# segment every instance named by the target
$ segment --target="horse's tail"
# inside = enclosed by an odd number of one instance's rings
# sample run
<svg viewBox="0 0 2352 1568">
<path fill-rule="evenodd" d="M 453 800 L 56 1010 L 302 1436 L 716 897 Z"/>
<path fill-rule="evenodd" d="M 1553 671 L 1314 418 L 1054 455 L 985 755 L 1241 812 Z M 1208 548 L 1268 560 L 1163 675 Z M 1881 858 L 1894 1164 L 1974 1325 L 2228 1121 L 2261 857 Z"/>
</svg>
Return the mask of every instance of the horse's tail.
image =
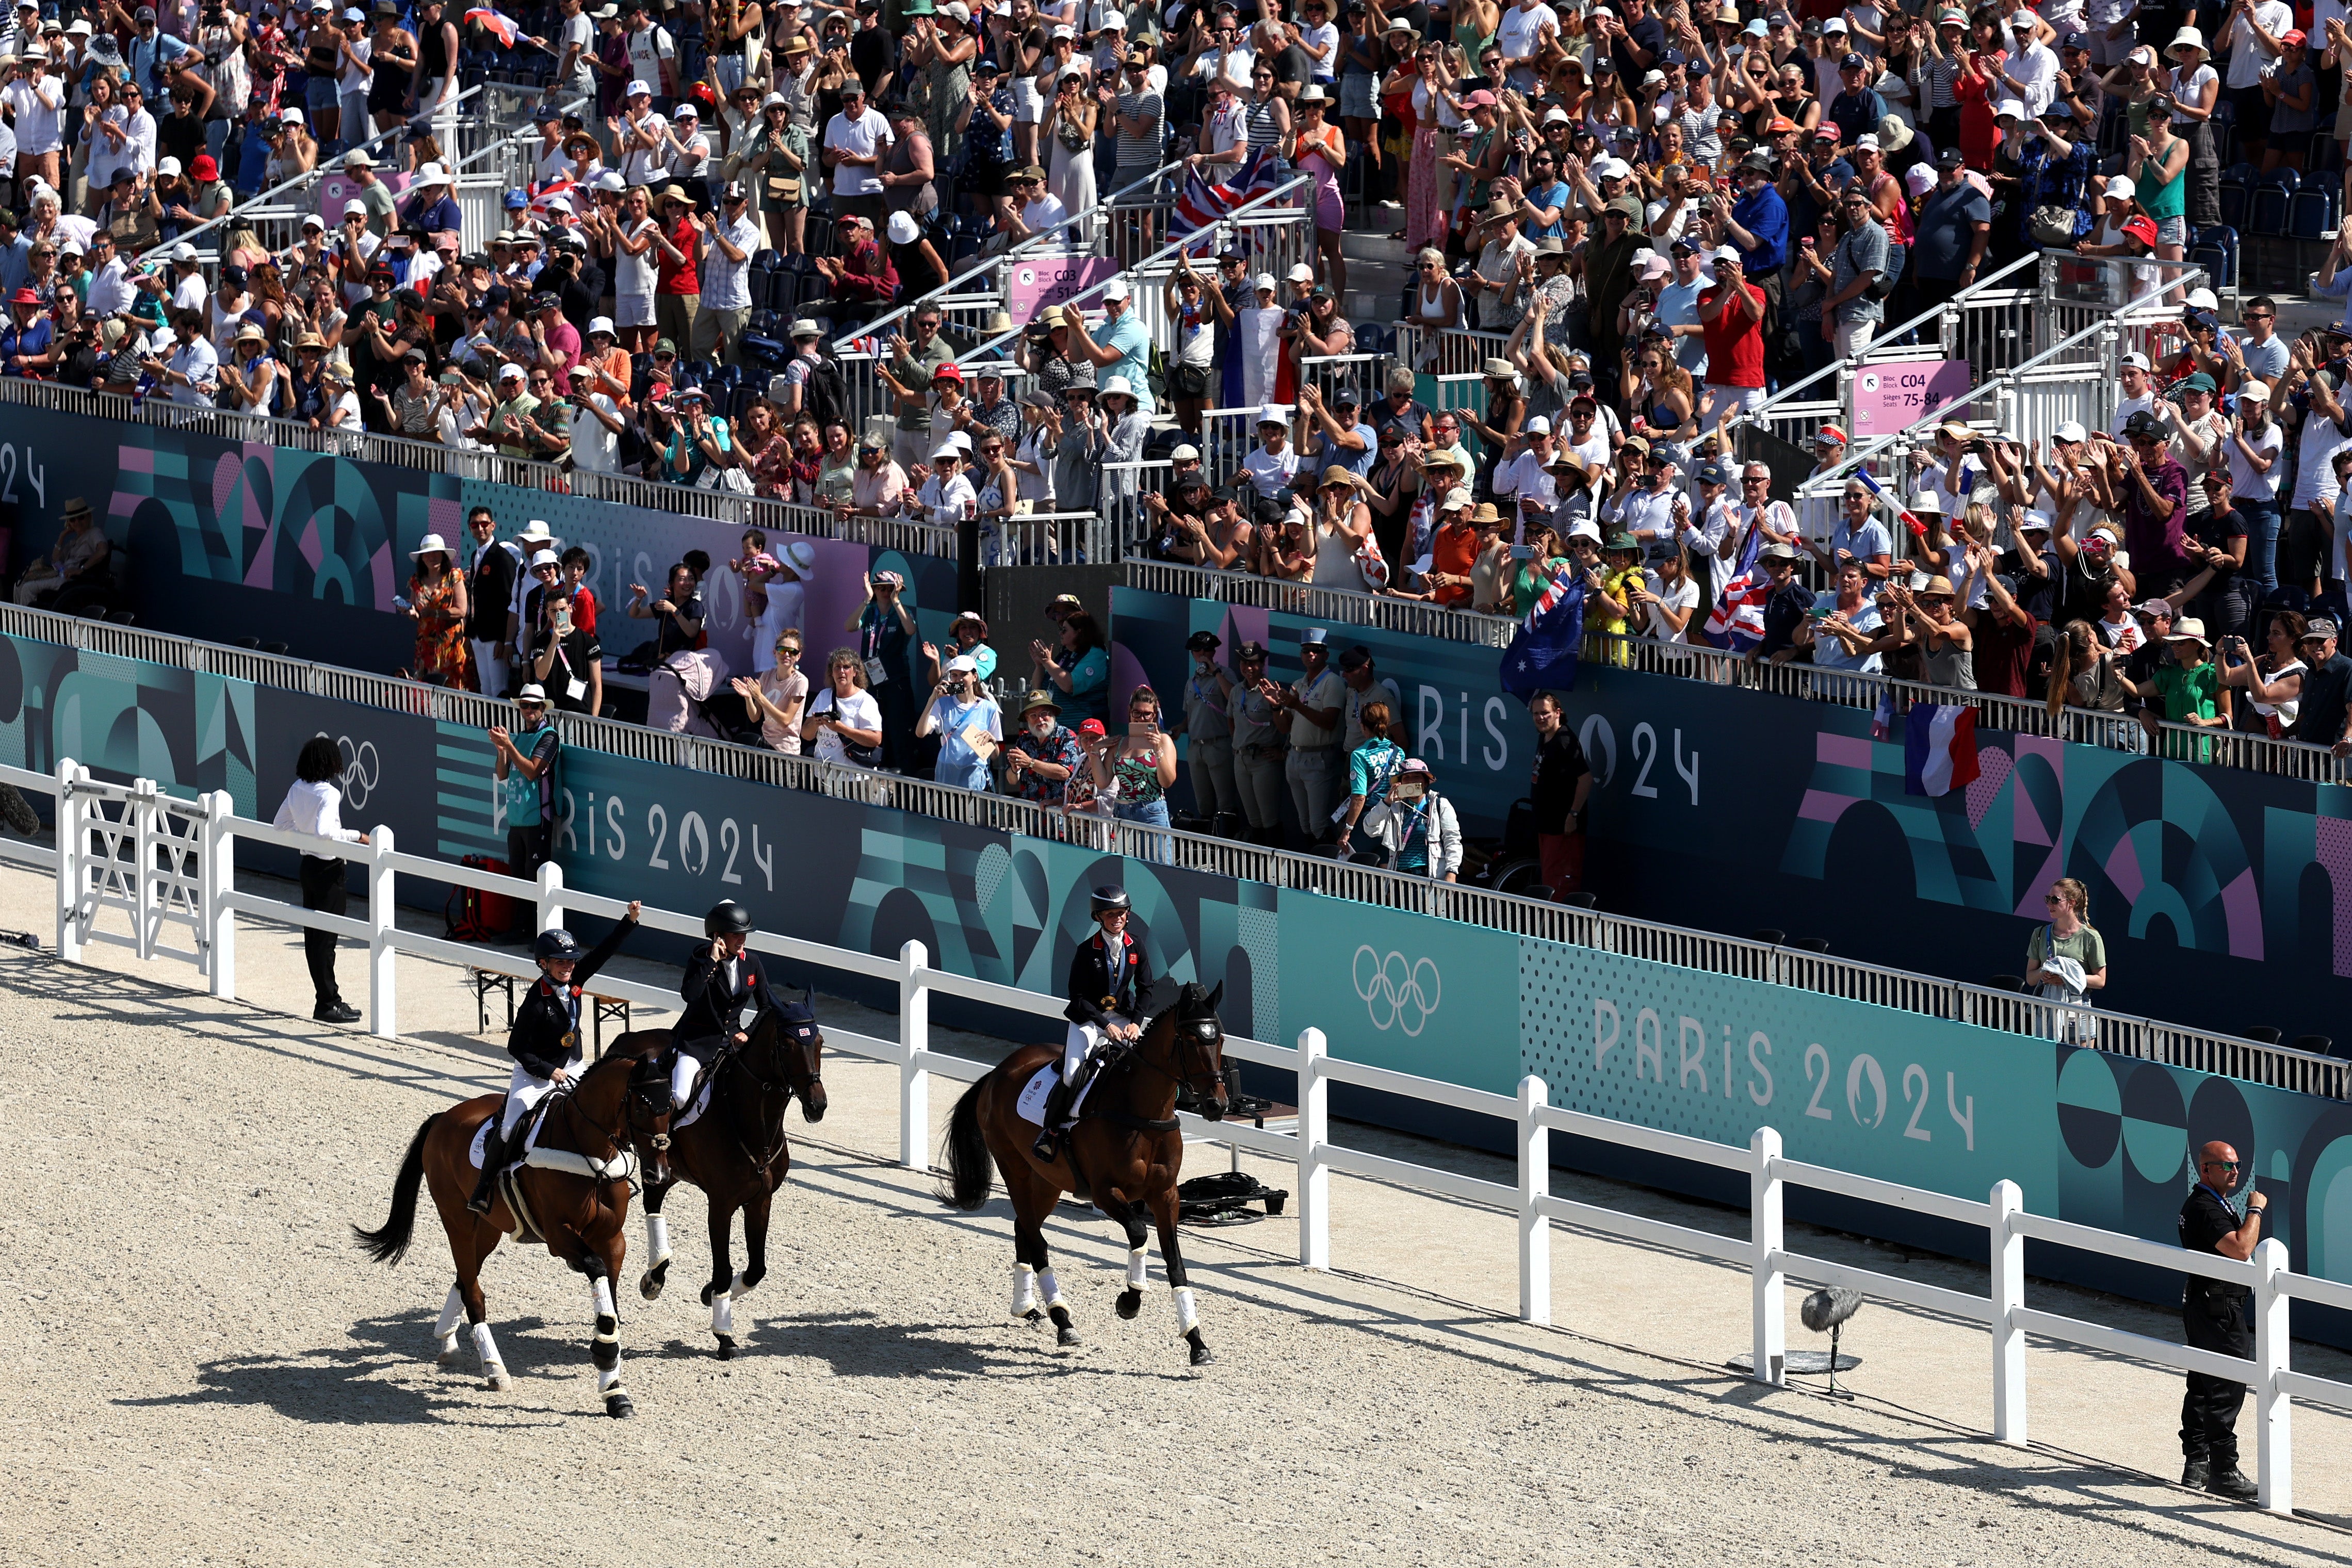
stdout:
<svg viewBox="0 0 2352 1568">
<path fill-rule="evenodd" d="M 940 1196 L 950 1207 L 967 1212 L 980 1209 L 989 1198 L 992 1179 L 991 1158 L 981 1126 L 978 1100 L 994 1073 L 974 1083 L 956 1103 L 941 1149 L 941 1162 L 947 1173 L 947 1185 Z"/>
<path fill-rule="evenodd" d="M 402 1260 L 412 1240 L 419 1188 L 424 1179 L 425 1144 L 441 1114 L 437 1113 L 425 1120 L 411 1141 L 395 1179 L 391 1212 L 383 1226 L 373 1231 L 352 1227 L 356 1244 L 375 1261 L 394 1266 Z"/>
</svg>

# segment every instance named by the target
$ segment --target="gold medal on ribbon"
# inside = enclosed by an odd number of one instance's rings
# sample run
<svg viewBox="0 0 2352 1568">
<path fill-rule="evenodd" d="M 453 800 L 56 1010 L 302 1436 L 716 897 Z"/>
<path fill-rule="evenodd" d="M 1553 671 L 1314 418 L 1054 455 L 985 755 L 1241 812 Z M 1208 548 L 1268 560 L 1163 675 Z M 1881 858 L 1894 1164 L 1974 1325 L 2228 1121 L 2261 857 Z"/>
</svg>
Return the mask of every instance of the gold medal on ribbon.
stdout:
<svg viewBox="0 0 2352 1568">
<path fill-rule="evenodd" d="M 562 1038 L 560 1042 L 566 1054 L 577 1053 L 580 1048 L 580 1032 L 575 1029 L 566 1032 Z"/>
</svg>

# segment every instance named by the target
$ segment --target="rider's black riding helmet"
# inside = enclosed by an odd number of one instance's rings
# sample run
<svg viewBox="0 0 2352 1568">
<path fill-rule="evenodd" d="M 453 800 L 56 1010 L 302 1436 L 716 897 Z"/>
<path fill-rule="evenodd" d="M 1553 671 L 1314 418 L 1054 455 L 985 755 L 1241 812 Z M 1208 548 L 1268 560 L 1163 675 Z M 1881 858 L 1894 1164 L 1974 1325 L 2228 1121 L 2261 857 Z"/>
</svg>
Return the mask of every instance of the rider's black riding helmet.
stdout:
<svg viewBox="0 0 2352 1568">
<path fill-rule="evenodd" d="M 706 936 L 713 937 L 732 934 L 749 934 L 753 926 L 753 920 L 749 911 L 731 899 L 718 904 L 705 916 Z"/>
<path fill-rule="evenodd" d="M 1130 898 L 1122 886 L 1116 884 L 1100 884 L 1092 889 L 1091 914 L 1096 915 L 1113 911 L 1131 911 Z"/>
<path fill-rule="evenodd" d="M 583 951 L 572 932 L 562 928 L 551 928 L 538 935 L 534 946 L 534 956 L 540 960 L 570 958 L 577 959 Z"/>
</svg>

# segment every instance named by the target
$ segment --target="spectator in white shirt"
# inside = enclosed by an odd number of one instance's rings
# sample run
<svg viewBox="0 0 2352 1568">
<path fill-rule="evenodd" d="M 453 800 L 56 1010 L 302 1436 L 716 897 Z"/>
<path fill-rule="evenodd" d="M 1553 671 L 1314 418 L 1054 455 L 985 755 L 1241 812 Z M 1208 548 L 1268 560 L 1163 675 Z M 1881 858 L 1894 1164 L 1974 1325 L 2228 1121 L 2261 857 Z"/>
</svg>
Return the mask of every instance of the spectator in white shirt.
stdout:
<svg viewBox="0 0 2352 1568">
<path fill-rule="evenodd" d="M 708 242 L 703 247 L 700 308 L 693 322 L 691 353 L 697 359 L 741 364 L 740 342 L 752 308 L 747 279 L 751 257 L 761 245 L 759 225 L 750 217 L 749 194 L 741 181 L 729 183 L 720 193 L 719 211 L 704 213 L 698 219 Z"/>
<path fill-rule="evenodd" d="M 272 822 L 276 829 L 334 841 L 368 844 L 367 834 L 345 828 L 339 820 L 344 760 L 338 741 L 320 734 L 305 742 L 296 758 L 295 777 Z M 314 1020 L 343 1024 L 357 1021 L 362 1015 L 341 999 L 335 975 L 336 937 L 333 932 L 306 927 L 303 938 L 306 960 L 314 988 Z M 303 908 L 338 916 L 346 914 L 348 888 L 344 860 L 303 850 L 299 873 Z"/>
<path fill-rule="evenodd" d="M 2025 104 L 2027 120 L 2040 118 L 2053 99 L 2060 67 L 2056 55 L 2034 37 L 2040 21 L 2032 10 L 2021 8 L 2014 16 L 2011 24 L 2016 45 L 2006 64 L 2000 68 L 2000 79 Z"/>
<path fill-rule="evenodd" d="M 67 89 L 61 79 L 47 75 L 47 50 L 37 45 L 18 57 L 25 74 L 0 89 L 0 105 L 5 105 L 12 117 L 16 142 L 16 173 L 20 191 L 36 176 L 56 188 L 60 177 L 60 155 L 63 145 L 63 119 Z"/>
<path fill-rule="evenodd" d="M 833 170 L 834 209 L 837 216 L 845 213 L 862 215 L 877 224 L 887 215 L 879 169 L 894 141 L 887 120 L 866 104 L 864 89 L 854 76 L 843 82 L 840 110 L 826 126 L 823 140 L 823 162 Z"/>
<path fill-rule="evenodd" d="M 592 390 L 597 370 L 583 361 L 569 368 L 568 426 L 574 469 L 603 474 L 618 472 L 618 442 L 625 425 L 612 398 Z"/>
<path fill-rule="evenodd" d="M 1539 415 L 1528 419 L 1520 433 L 1525 444 L 1521 453 L 1497 465 L 1493 476 L 1493 486 L 1498 499 L 1532 500 L 1547 512 L 1557 507 L 1557 483 L 1550 470 L 1554 458 L 1554 438 L 1549 418 Z"/>
<path fill-rule="evenodd" d="M 196 309 L 177 309 L 171 319 L 175 346 L 168 360 L 150 356 L 143 368 L 155 378 L 172 402 L 192 406 L 211 407 L 217 386 L 217 355 L 211 342 L 204 337 L 204 316 Z"/>
<path fill-rule="evenodd" d="M 1296 451 L 1288 446 L 1289 417 L 1281 405 L 1266 404 L 1260 409 L 1257 430 L 1261 444 L 1247 454 L 1242 465 L 1260 497 L 1271 499 L 1287 486 L 1297 472 L 1299 459 Z"/>
</svg>

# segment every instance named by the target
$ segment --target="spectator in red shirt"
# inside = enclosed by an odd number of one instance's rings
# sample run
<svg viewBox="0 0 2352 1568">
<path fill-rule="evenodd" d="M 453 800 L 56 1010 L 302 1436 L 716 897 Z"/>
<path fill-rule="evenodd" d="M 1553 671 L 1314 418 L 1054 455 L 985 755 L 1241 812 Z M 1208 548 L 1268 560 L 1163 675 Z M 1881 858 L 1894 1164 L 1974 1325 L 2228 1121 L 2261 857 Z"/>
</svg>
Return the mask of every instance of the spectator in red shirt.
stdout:
<svg viewBox="0 0 2352 1568">
<path fill-rule="evenodd" d="M 1715 253 L 1715 287 L 1698 295 L 1698 312 L 1707 362 L 1699 417 L 1703 428 L 1717 428 L 1733 413 L 1757 406 L 1765 399 L 1764 290 L 1745 282 L 1740 252 L 1726 245 Z"/>
<path fill-rule="evenodd" d="M 660 222 L 666 245 L 660 247 L 656 302 L 656 333 L 679 344 L 690 344 L 700 299 L 699 260 L 700 234 L 683 187 L 672 183 L 662 193 Z"/>
<path fill-rule="evenodd" d="M 1468 607 L 1473 592 L 1472 571 L 1482 545 L 1477 523 L 1461 509 L 1446 505 L 1440 512 L 1444 519 L 1433 535 L 1431 544 L 1431 571 L 1425 576 L 1435 602 L 1449 607 Z M 1476 508 L 1490 517 L 1496 514 L 1496 508 L 1490 504 Z"/>
<path fill-rule="evenodd" d="M 875 239 L 870 220 L 855 214 L 840 216 L 835 228 L 845 252 L 842 259 L 813 256 L 813 264 L 829 280 L 835 299 L 871 307 L 889 303 L 895 297 L 899 283 L 894 263 Z"/>
</svg>

